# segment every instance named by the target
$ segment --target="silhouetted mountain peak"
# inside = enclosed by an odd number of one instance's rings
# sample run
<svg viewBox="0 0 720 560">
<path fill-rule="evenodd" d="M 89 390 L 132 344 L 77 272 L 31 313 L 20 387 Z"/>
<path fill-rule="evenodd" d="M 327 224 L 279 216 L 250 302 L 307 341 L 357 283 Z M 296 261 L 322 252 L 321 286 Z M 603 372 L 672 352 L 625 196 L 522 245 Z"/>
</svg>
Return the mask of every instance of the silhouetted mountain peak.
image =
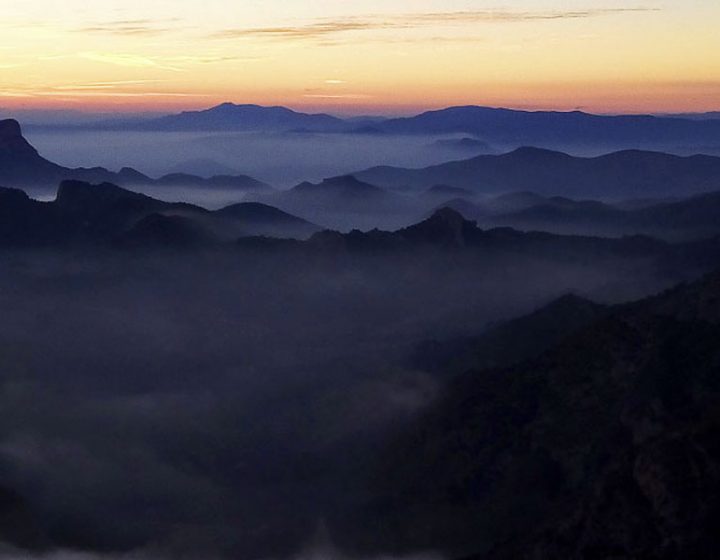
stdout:
<svg viewBox="0 0 720 560">
<path fill-rule="evenodd" d="M 476 222 L 467 221 L 457 210 L 448 207 L 444 207 L 435 211 L 431 217 L 419 223 L 402 230 L 401 233 L 404 237 L 416 242 L 421 242 L 457 246 L 464 246 L 466 242 L 466 234 L 471 230 L 476 230 Z"/>
<path fill-rule="evenodd" d="M 7 140 L 5 139 L 17 138 L 22 136 L 22 131 L 19 122 L 14 119 L 6 119 L 0 121 L 0 142 Z"/>
<path fill-rule="evenodd" d="M 572 156 L 569 155 L 562 152 L 530 146 L 523 146 L 508 153 L 506 156 L 525 160 L 540 160 L 545 159 L 549 160 L 568 159 L 572 159 Z"/>
<path fill-rule="evenodd" d="M 257 202 L 242 202 L 225 207 L 217 211 L 218 215 L 232 216 L 246 220 L 289 220 L 301 222 L 305 220 L 303 220 L 272 206 Z"/>
<path fill-rule="evenodd" d="M 0 156 L 16 158 L 26 158 L 30 157 L 35 158 L 39 157 L 36 149 L 24 138 L 20 124 L 14 119 L 0 120 Z"/>
<path fill-rule="evenodd" d="M 321 182 L 317 184 L 306 182 L 300 184 L 292 190 L 297 192 L 333 194 L 337 195 L 363 197 L 368 196 L 383 195 L 387 193 L 384 190 L 372 184 L 359 180 L 353 175 L 345 175 L 325 179 Z"/>
<path fill-rule="evenodd" d="M 225 102 L 210 108 L 204 111 L 206 113 L 223 113 L 230 114 L 253 113 L 264 113 L 290 114 L 295 114 L 295 112 L 287 108 L 279 106 L 262 106 L 255 104 L 237 104 L 230 102 Z"/>
<path fill-rule="evenodd" d="M 61 183 L 56 199 L 56 207 L 64 212 L 83 216 L 100 227 L 110 226 L 116 220 L 123 224 L 129 216 L 136 215 L 158 210 L 167 204 L 142 194 L 127 190 L 110 183 L 92 184 L 82 181 L 66 180 Z"/>
<path fill-rule="evenodd" d="M 264 106 L 249 104 L 236 104 L 227 102 L 207 109 L 196 111 L 187 111 L 177 114 L 167 116 L 143 123 L 143 128 L 158 129 L 220 130 L 291 130 L 302 128 L 312 130 L 329 128 L 333 129 L 345 126 L 344 121 L 326 114 L 309 114 L 297 112 L 283 106 Z"/>
<path fill-rule="evenodd" d="M 328 178 L 323 180 L 323 184 L 330 186 L 340 185 L 345 186 L 355 186 L 359 187 L 364 186 L 368 186 L 368 184 L 361 181 L 352 175 L 344 175 Z"/>
<path fill-rule="evenodd" d="M 465 223 L 467 222 L 459 212 L 451 208 L 443 207 L 434 212 L 434 214 L 426 221 L 430 222 L 441 223 L 450 227 L 455 228 L 461 227 Z"/>
</svg>

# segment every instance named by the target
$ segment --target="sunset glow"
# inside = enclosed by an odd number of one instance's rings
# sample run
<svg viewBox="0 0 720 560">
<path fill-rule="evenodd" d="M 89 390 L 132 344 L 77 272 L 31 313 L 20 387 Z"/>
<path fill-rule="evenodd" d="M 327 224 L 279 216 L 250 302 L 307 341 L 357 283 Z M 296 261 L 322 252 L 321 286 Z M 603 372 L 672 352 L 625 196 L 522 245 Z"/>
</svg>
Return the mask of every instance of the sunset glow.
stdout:
<svg viewBox="0 0 720 560">
<path fill-rule="evenodd" d="M 460 104 L 474 104 L 528 108 L 581 109 L 598 112 L 703 111 L 720 107 L 720 3 L 709 0 L 669 0 L 645 3 L 532 0 L 499 3 L 480 0 L 365 0 L 345 3 L 334 0 L 246 0 L 230 3 L 223 0 L 101 0 L 90 3 L 83 0 L 5 0 L 0 25 L 0 106 L 6 108 L 71 108 L 93 110 L 171 110 L 209 106 L 223 101 L 287 105 L 295 108 L 351 113 L 398 112 Z"/>
</svg>

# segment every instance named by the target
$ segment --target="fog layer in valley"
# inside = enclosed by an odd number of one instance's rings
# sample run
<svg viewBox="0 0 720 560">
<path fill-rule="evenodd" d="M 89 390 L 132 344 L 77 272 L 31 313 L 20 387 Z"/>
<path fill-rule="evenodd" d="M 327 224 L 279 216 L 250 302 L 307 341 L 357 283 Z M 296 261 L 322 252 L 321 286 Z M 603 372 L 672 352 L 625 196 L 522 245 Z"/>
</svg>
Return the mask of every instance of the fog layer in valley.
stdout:
<svg viewBox="0 0 720 560">
<path fill-rule="evenodd" d="M 608 259 L 597 263 L 552 261 L 516 256 L 509 258 L 476 251 L 413 251 L 385 256 L 292 252 L 264 253 L 237 251 L 175 255 L 109 253 L 99 256 L 65 253 L 3 253 L 0 277 L 0 353 L 3 363 L 0 391 L 0 467 L 4 486 L 22 495 L 24 520 L 21 544 L 102 551 L 148 550 L 159 556 L 259 558 L 297 554 L 311 545 L 320 525 L 331 543 L 335 528 L 370 498 L 367 474 L 373 451 L 433 400 L 441 380 L 408 367 L 408 357 L 420 341 L 480 332 L 487 323 L 521 314 L 571 290 L 604 301 L 624 300 L 663 288 L 682 277 L 663 275 L 646 259 Z M 347 551 L 356 558 L 371 551 Z"/>
<path fill-rule="evenodd" d="M 234 133 L 71 131 L 64 129 L 50 132 L 29 128 L 26 133 L 28 139 L 48 159 L 72 167 L 102 166 L 113 169 L 129 166 L 153 176 L 179 171 L 204 175 L 245 173 L 280 188 L 292 186 L 306 180 L 315 181 L 376 165 L 422 166 L 479 154 L 436 145 L 434 136 L 394 136 L 350 134 L 264 133 L 260 132 Z"/>
<path fill-rule="evenodd" d="M 241 133 L 109 131 L 35 128 L 26 126 L 26 137 L 48 159 L 70 167 L 102 166 L 115 170 L 128 166 L 153 176 L 179 171 L 201 175 L 246 174 L 280 188 L 288 188 L 304 181 L 315 181 L 380 165 L 407 167 L 423 167 L 447 161 L 466 159 L 482 153 L 510 151 L 522 144 L 491 143 L 484 147 L 466 146 L 456 141 L 473 136 L 466 134 L 422 135 L 316 133 L 246 132 Z M 585 146 L 558 142 L 532 145 L 564 151 L 577 156 L 595 156 L 629 147 L 615 144 Z M 701 153 L 720 156 L 720 146 L 703 145 L 662 146 L 664 152 L 682 155 Z M 210 198 L 208 204 L 219 205 Z M 199 198 L 188 202 L 202 203 Z"/>
</svg>

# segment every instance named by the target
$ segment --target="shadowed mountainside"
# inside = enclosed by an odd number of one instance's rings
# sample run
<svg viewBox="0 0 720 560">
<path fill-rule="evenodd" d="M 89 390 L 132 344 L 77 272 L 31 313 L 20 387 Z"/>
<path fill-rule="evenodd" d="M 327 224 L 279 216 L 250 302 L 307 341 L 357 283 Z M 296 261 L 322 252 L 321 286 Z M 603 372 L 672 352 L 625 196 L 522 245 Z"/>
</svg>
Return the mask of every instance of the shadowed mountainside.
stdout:
<svg viewBox="0 0 720 560">
<path fill-rule="evenodd" d="M 159 240 L 171 241 L 172 232 L 183 233 L 177 237 L 187 240 L 193 231 L 198 235 L 195 244 L 201 245 L 213 242 L 232 241 L 242 236 L 253 235 L 306 238 L 321 228 L 271 207 L 255 203 L 241 203 L 213 212 L 187 203 L 169 203 L 107 183 L 96 185 L 78 181 L 63 181 L 58 189 L 56 199 L 50 203 L 33 200 L 22 190 L 0 188 L 0 246 L 16 247 L 59 246 L 77 244 L 100 244 L 120 239 L 127 234 L 138 234 L 134 228 L 154 224 L 154 228 L 144 229 L 145 234 L 135 237 L 134 244 L 145 238 L 154 231 L 159 234 Z M 168 226 L 164 231 L 161 227 L 162 223 Z M 143 222 L 152 216 L 152 220 Z"/>
<path fill-rule="evenodd" d="M 628 558 L 656 559 L 716 557 L 720 550 L 716 529 L 720 514 L 720 385 L 716 374 L 720 365 L 720 274 L 715 273 L 700 281 L 633 304 L 602 310 L 598 318 L 579 328 L 571 323 L 561 341 L 550 349 L 509 367 L 470 370 L 456 378 L 434 407 L 385 452 L 376 483 L 382 497 L 370 509 L 375 538 L 386 539 L 398 550 L 446 545 L 459 556 L 477 552 L 480 559 Z M 505 335 L 523 335 L 530 318 L 506 325 Z M 474 341 L 480 356 L 486 351 L 482 337 Z"/>
</svg>

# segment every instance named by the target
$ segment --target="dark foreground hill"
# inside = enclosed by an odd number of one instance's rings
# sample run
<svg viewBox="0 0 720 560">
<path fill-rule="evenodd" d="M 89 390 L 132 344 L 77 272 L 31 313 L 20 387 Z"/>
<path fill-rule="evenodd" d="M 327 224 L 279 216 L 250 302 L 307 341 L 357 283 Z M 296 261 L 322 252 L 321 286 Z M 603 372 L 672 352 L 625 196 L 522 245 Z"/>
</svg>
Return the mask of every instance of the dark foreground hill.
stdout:
<svg viewBox="0 0 720 560">
<path fill-rule="evenodd" d="M 720 446 L 720 274 L 633 304 L 616 307 L 578 330 L 569 329 L 563 340 L 547 351 L 509 367 L 471 370 L 457 378 L 434 406 L 383 455 L 376 482 L 381 497 L 368 508 L 372 538 L 389 542 L 398 550 L 436 548 L 452 550 L 459 557 L 475 553 L 477 559 L 638 559 L 717 558 L 720 553 Z"/>
<path fill-rule="evenodd" d="M 631 150 L 591 158 L 575 157 L 563 153 L 533 148 L 522 148 L 503 155 L 484 155 L 465 160 L 441 164 L 421 169 L 411 169 L 391 167 L 376 167 L 355 174 L 358 179 L 384 187 L 412 187 L 422 190 L 440 184 L 467 189 L 476 193 L 495 194 L 519 191 L 530 191 L 544 195 L 607 198 L 627 198 L 661 196 L 686 196 L 720 189 L 720 158 L 702 155 L 683 157 L 660 153 Z"/>
<path fill-rule="evenodd" d="M 633 263 L 651 263 L 662 274 L 681 278 L 706 271 L 720 258 L 720 238 L 715 237 L 694 241 L 671 243 L 644 236 L 609 238 L 518 231 L 510 228 L 482 229 L 453 209 L 443 208 L 427 219 L 405 228 L 394 231 L 352 231 L 348 233 L 326 230 L 276 208 L 257 203 L 243 203 L 215 211 L 184 203 L 169 203 L 107 183 L 97 185 L 76 181 L 63 181 L 53 202 L 36 202 L 21 190 L 0 188 L 0 247 L 19 248 L 126 245 L 124 237 L 132 237 L 130 245 L 137 248 L 145 241 L 149 247 L 231 247 L 241 237 L 240 246 L 249 249 L 323 254 L 410 255 L 420 252 L 435 252 L 474 255 L 484 258 L 529 259 L 559 263 L 603 263 L 616 262 L 618 266 L 629 266 Z M 269 244 L 267 237 L 278 238 Z M 142 228 L 139 236 L 136 227 L 140 224 Z M 158 239 L 150 239 L 154 231 Z"/>
<path fill-rule="evenodd" d="M 95 185 L 79 181 L 63 181 L 58 189 L 56 199 L 51 202 L 42 202 L 32 199 L 22 190 L 0 188 L 0 247 L 53 247 L 73 245 L 94 245 L 122 241 L 124 236 L 130 235 L 135 245 L 144 240 L 149 242 L 152 232 L 158 233 L 159 246 L 164 241 L 173 247 L 173 234 L 177 234 L 179 245 L 204 245 L 234 240 L 241 236 L 262 235 L 277 237 L 306 238 L 321 228 L 272 207 L 254 203 L 242 203 L 213 212 L 187 203 L 169 203 L 107 183 Z M 143 235 L 137 235 L 138 225 Z M 194 241 L 189 243 L 194 234 Z"/>
</svg>

